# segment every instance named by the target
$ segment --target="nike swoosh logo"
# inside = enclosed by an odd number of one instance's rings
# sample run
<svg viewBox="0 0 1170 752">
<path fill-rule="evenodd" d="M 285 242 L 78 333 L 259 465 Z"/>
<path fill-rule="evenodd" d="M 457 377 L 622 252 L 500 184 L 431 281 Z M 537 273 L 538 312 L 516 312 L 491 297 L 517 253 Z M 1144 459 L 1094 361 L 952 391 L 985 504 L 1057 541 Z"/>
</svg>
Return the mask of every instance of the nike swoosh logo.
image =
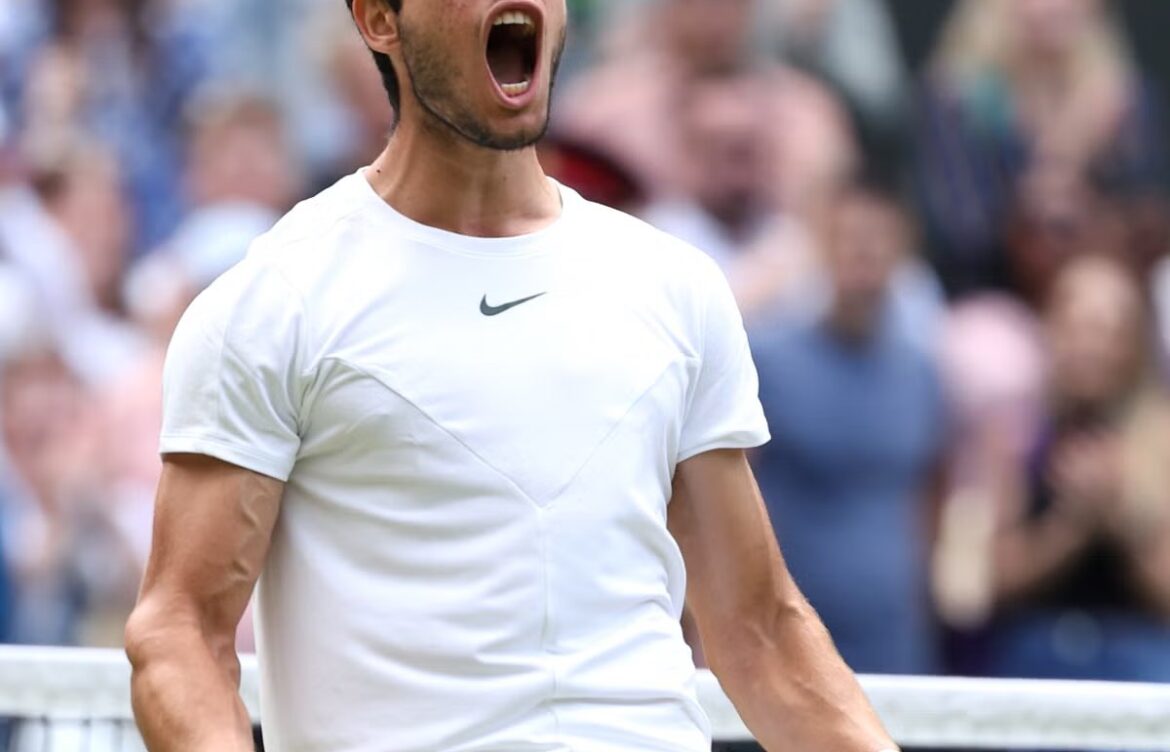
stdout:
<svg viewBox="0 0 1170 752">
<path fill-rule="evenodd" d="M 497 306 L 493 306 L 488 303 L 486 294 L 480 303 L 480 312 L 485 316 L 491 317 L 499 315 L 513 308 L 545 296 L 548 293 L 540 293 L 528 297 Z"/>
</svg>

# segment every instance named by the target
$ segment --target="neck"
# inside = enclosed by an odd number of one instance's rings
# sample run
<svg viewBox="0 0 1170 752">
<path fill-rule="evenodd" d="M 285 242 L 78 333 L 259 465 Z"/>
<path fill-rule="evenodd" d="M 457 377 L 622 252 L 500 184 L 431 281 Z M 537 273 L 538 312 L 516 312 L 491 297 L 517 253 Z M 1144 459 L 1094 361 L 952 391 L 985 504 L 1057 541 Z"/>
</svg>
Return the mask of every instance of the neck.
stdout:
<svg viewBox="0 0 1170 752">
<path fill-rule="evenodd" d="M 435 228 L 473 237 L 510 237 L 534 232 L 556 220 L 560 214 L 560 197 L 543 173 L 534 147 L 513 151 L 498 151 L 476 146 L 439 123 L 425 123 L 421 117 L 404 117 L 387 146 L 365 174 L 375 191 L 397 211 L 410 219 Z"/>
</svg>

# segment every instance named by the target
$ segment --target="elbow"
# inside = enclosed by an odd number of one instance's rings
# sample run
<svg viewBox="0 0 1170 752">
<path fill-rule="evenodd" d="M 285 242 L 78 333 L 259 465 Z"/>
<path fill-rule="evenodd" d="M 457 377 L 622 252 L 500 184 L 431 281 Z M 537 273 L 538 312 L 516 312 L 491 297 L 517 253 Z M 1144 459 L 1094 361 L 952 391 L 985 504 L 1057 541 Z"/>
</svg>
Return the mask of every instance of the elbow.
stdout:
<svg viewBox="0 0 1170 752">
<path fill-rule="evenodd" d="M 198 660 L 197 656 L 207 656 L 234 677 L 239 674 L 239 663 L 235 652 L 234 629 L 207 629 L 207 620 L 195 609 L 172 603 L 160 603 L 149 597 L 144 597 L 130 615 L 124 630 L 124 648 L 135 678 L 150 673 L 151 669 L 185 661 Z"/>
<path fill-rule="evenodd" d="M 134 673 L 139 674 L 160 657 L 168 655 L 173 649 L 174 635 L 176 628 L 175 619 L 167 616 L 165 612 L 152 606 L 150 602 L 144 600 L 136 606 L 127 621 L 124 632 L 124 648 Z"/>
</svg>

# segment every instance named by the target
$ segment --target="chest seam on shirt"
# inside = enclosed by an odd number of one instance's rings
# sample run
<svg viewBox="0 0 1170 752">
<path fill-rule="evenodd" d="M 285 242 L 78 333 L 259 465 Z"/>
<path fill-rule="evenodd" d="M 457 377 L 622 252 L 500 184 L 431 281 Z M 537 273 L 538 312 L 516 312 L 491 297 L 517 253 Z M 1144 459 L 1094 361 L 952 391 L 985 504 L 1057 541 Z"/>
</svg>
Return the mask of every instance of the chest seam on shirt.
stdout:
<svg viewBox="0 0 1170 752">
<path fill-rule="evenodd" d="M 322 366 L 330 361 L 374 380 L 377 384 L 403 401 L 444 434 L 454 441 L 485 467 L 506 481 L 508 485 L 536 509 L 544 511 L 550 510 L 591 463 L 601 448 L 605 446 L 634 410 L 654 389 L 670 370 L 674 362 L 667 362 L 638 396 L 630 402 L 629 406 L 591 450 L 562 486 L 549 496 L 547 503 L 542 505 L 526 491 L 507 473 L 484 457 L 415 402 L 371 371 L 341 356 L 327 356 L 321 359 Z"/>
<path fill-rule="evenodd" d="M 480 454 L 457 435 L 447 428 L 414 401 L 403 394 L 374 373 L 340 356 L 329 356 L 322 358 L 322 364 L 333 362 L 371 379 L 407 404 L 444 434 L 454 441 L 484 466 L 506 481 L 510 487 L 518 493 L 535 508 L 540 509 L 541 505 L 510 476 Z"/>
<path fill-rule="evenodd" d="M 609 441 L 612 436 L 624 425 L 628 417 L 654 389 L 662 380 L 674 364 L 674 362 L 668 362 L 650 382 L 646 388 L 632 401 L 620 418 L 618 418 L 597 444 L 592 448 L 580 465 L 557 491 L 551 495 L 545 509 L 551 509 L 562 497 L 586 468 L 590 465 L 597 454 Z"/>
</svg>

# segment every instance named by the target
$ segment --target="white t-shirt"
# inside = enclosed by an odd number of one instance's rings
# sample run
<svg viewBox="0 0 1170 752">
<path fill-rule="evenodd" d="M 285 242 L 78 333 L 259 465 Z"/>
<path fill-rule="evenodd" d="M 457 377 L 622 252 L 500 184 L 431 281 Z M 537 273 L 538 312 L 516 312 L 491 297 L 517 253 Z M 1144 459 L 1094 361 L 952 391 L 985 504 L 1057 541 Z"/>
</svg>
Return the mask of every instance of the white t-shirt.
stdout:
<svg viewBox="0 0 1170 752">
<path fill-rule="evenodd" d="M 258 594 L 258 635 L 266 738 L 278 752 L 504 752 L 634 750 L 709 751 L 709 729 L 695 695 L 693 663 L 678 626 L 686 587 L 682 557 L 665 524 L 675 464 L 708 449 L 758 446 L 768 439 L 746 337 L 728 286 L 713 263 L 701 253 L 624 214 L 591 203 L 562 186 L 563 215 L 545 230 L 512 239 L 469 238 L 421 225 L 393 211 L 359 172 L 303 204 L 255 243 L 247 258 L 197 298 L 175 333 L 166 369 L 163 453 L 202 453 L 288 482 Z"/>
</svg>

